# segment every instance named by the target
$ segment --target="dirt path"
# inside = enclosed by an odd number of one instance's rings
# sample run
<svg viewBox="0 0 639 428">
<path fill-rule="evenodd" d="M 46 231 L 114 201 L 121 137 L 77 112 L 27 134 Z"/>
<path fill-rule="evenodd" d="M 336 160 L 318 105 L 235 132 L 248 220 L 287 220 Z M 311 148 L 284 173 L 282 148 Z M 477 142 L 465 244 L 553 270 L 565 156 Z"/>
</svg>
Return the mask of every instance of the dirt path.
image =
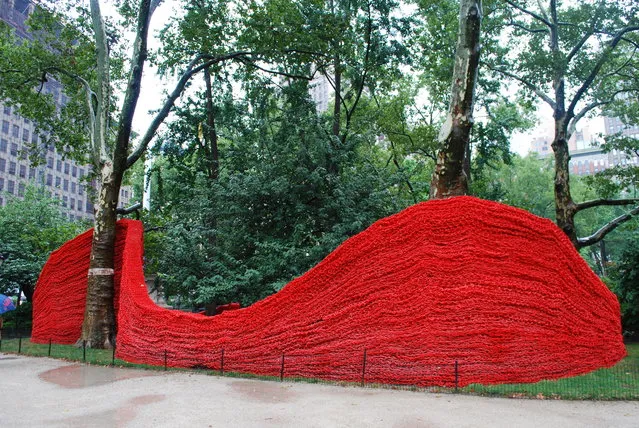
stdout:
<svg viewBox="0 0 639 428">
<path fill-rule="evenodd" d="M 170 373 L 79 365 L 51 359 L 0 354 L 0 394 L 3 404 L 0 425 L 8 427 L 54 426 L 59 427 L 234 427 L 456 427 L 639 427 L 639 402 L 582 402 L 503 399 L 456 395 L 360 388 L 298 383 L 283 383 L 237 379 L 184 373 Z"/>
</svg>

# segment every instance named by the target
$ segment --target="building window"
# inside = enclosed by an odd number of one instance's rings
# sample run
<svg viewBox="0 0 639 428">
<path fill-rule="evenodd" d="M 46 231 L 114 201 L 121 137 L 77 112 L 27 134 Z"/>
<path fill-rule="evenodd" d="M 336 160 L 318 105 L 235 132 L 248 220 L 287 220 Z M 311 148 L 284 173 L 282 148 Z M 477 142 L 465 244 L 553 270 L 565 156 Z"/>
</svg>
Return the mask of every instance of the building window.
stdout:
<svg viewBox="0 0 639 428">
<path fill-rule="evenodd" d="M 8 169 L 9 174 L 15 175 L 16 173 L 16 163 L 14 162 L 10 162 L 9 165 L 9 171 Z"/>
<path fill-rule="evenodd" d="M 7 186 L 7 190 L 10 194 L 14 194 L 15 186 L 15 182 L 11 180 L 8 180 Z"/>
<path fill-rule="evenodd" d="M 68 201 L 68 197 L 67 196 L 63 196 L 62 200 L 62 204 L 66 209 Z"/>
<path fill-rule="evenodd" d="M 20 133 L 20 127 L 18 125 L 14 124 L 12 128 L 12 134 L 14 138 L 18 138 Z"/>
<path fill-rule="evenodd" d="M 70 164 L 67 162 L 65 162 L 64 165 L 64 172 L 65 174 L 69 174 L 70 168 Z"/>
<path fill-rule="evenodd" d="M 22 139 L 24 142 L 28 142 L 29 140 L 30 134 L 29 130 L 25 128 L 23 131 Z"/>
<path fill-rule="evenodd" d="M 68 191 L 69 183 L 70 182 L 66 179 L 64 179 L 63 184 L 63 189 L 64 191 Z"/>
<path fill-rule="evenodd" d="M 4 178 L 0 177 L 0 191 L 3 191 L 4 189 Z"/>
<path fill-rule="evenodd" d="M 72 168 L 72 177 L 77 177 L 77 166 L 73 165 Z"/>
<path fill-rule="evenodd" d="M 36 169 L 32 167 L 29 171 L 29 179 L 31 179 L 35 178 Z"/>
<path fill-rule="evenodd" d="M 53 168 L 53 159 L 52 157 L 48 157 L 47 160 L 47 167 L 51 169 Z"/>
<path fill-rule="evenodd" d="M 26 178 L 26 166 L 24 165 L 20 165 L 19 168 L 19 177 L 22 178 Z"/>
<path fill-rule="evenodd" d="M 4 114 L 8 116 L 12 115 L 11 114 L 11 108 L 8 106 L 4 106 Z"/>
<path fill-rule="evenodd" d="M 7 151 L 8 145 L 8 141 L 5 139 L 1 139 L 0 142 L 0 151 L 6 153 Z"/>
<path fill-rule="evenodd" d="M 61 184 L 61 178 L 58 176 L 56 176 L 55 179 L 55 187 L 59 188 Z"/>
<path fill-rule="evenodd" d="M 83 195 L 84 193 L 84 187 L 83 185 L 79 185 L 78 188 L 78 193 L 79 195 Z"/>
<path fill-rule="evenodd" d="M 0 159 L 0 172 L 5 172 L 6 168 L 6 160 L 1 158 Z"/>
<path fill-rule="evenodd" d="M 86 203 L 85 208 L 86 213 L 93 213 L 93 204 L 89 201 L 87 199 Z"/>
<path fill-rule="evenodd" d="M 53 180 L 52 174 L 47 174 L 46 179 L 46 185 L 51 187 Z"/>
<path fill-rule="evenodd" d="M 38 136 L 36 132 L 34 130 L 34 134 L 33 132 L 31 139 L 32 144 L 34 144 L 34 145 L 38 143 Z"/>
<path fill-rule="evenodd" d="M 2 127 L 2 131 L 3 133 L 8 134 L 9 132 L 9 122 L 5 120 L 3 120 Z"/>
<path fill-rule="evenodd" d="M 23 197 L 25 192 L 25 185 L 24 183 L 20 183 L 18 187 L 18 196 Z"/>
<path fill-rule="evenodd" d="M 15 143 L 11 143 L 10 150 L 10 154 L 13 156 L 17 156 L 18 149 L 18 145 Z"/>
<path fill-rule="evenodd" d="M 84 174 L 84 169 L 79 169 L 79 178 L 83 178 L 85 173 Z"/>
<path fill-rule="evenodd" d="M 71 182 L 71 192 L 75 194 L 76 192 L 76 184 L 75 182 Z"/>
<path fill-rule="evenodd" d="M 62 162 L 59 158 L 56 162 L 56 170 L 57 172 L 61 172 L 62 164 Z"/>
<path fill-rule="evenodd" d="M 73 210 L 75 210 L 75 199 L 73 198 L 70 199 L 70 204 L 69 208 Z"/>
</svg>

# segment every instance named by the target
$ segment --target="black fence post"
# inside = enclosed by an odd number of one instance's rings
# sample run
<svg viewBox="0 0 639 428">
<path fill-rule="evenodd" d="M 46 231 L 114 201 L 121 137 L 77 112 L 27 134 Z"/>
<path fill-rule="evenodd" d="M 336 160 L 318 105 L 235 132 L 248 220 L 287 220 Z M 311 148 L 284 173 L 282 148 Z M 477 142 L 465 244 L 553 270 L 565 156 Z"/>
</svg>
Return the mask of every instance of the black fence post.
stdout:
<svg viewBox="0 0 639 428">
<path fill-rule="evenodd" d="M 111 365 L 114 366 L 115 364 L 115 359 L 116 347 L 115 343 L 114 343 L 112 351 L 112 361 Z"/>
<path fill-rule="evenodd" d="M 365 375 L 367 360 L 367 351 L 368 350 L 364 349 L 363 362 L 362 368 L 361 383 L 362 388 L 365 384 Z"/>
<path fill-rule="evenodd" d="M 285 360 L 285 355 L 286 354 L 282 353 L 281 360 L 280 378 L 280 381 L 283 381 L 284 374 Z"/>
<path fill-rule="evenodd" d="M 83 350 L 83 362 L 86 362 L 86 340 L 83 340 L 82 344 Z"/>
<path fill-rule="evenodd" d="M 48 353 L 48 357 L 52 356 L 51 355 L 52 343 L 52 339 L 49 340 Z"/>
<path fill-rule="evenodd" d="M 164 370 L 167 371 L 167 351 L 165 347 L 164 354 Z"/>
<path fill-rule="evenodd" d="M 459 379 L 458 360 L 455 360 L 454 371 L 455 369 L 455 392 L 459 391 L 458 390 Z"/>
<path fill-rule="evenodd" d="M 22 341 L 22 336 L 20 333 L 19 338 L 19 344 L 18 351 L 19 355 L 21 353 Z"/>
<path fill-rule="evenodd" d="M 224 348 L 222 348 L 221 351 L 221 357 L 220 370 L 220 374 L 223 375 L 224 375 Z"/>
</svg>

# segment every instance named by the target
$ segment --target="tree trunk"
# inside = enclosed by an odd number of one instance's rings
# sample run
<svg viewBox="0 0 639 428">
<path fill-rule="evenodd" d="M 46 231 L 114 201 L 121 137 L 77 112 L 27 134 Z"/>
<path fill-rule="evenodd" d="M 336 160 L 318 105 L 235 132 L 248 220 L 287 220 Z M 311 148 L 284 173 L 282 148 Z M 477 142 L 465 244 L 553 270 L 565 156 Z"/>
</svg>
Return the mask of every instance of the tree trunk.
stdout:
<svg viewBox="0 0 639 428">
<path fill-rule="evenodd" d="M 102 184 L 96 205 L 92 246 L 89 269 L 85 311 L 81 340 L 86 341 L 86 346 L 94 348 L 110 348 L 114 346 L 116 334 L 116 326 L 114 308 L 114 256 L 116 228 L 116 211 L 122 174 L 114 174 L 112 169 L 108 164 L 103 167 L 102 176 Z"/>
<path fill-rule="evenodd" d="M 574 245 L 578 248 L 578 243 L 574 220 L 576 212 L 576 205 L 572 198 L 570 188 L 569 165 L 570 156 L 569 153 L 566 120 L 565 116 L 560 116 L 555 118 L 555 137 L 552 146 L 555 158 L 555 169 L 554 190 L 556 213 L 556 223 L 566 234 Z"/>
<path fill-rule="evenodd" d="M 203 133 L 206 153 L 208 177 L 210 183 L 213 184 L 218 181 L 219 175 L 219 161 L 218 138 L 216 130 L 215 115 L 213 105 L 212 82 L 209 67 L 204 70 L 204 75 L 206 87 L 206 96 L 207 132 Z M 209 211 L 204 217 L 204 223 L 208 230 L 208 243 L 212 249 L 216 246 L 217 238 L 217 219 L 214 214 Z M 213 186 L 210 187 L 208 195 L 208 204 L 215 204 L 215 198 L 213 192 Z"/>
<path fill-rule="evenodd" d="M 461 0 L 458 37 L 453 75 L 452 92 L 450 105 L 446 120 L 440 132 L 439 139 L 441 144 L 430 186 L 430 199 L 438 199 L 468 194 L 468 180 L 464 166 L 470 139 L 470 133 L 473 122 L 472 116 L 480 53 L 481 0 Z"/>
<path fill-rule="evenodd" d="M 213 108 L 212 83 L 209 68 L 204 69 L 205 82 L 206 86 L 206 100 L 207 122 L 207 132 L 203 134 L 208 143 L 207 148 L 207 158 L 208 162 L 207 169 L 209 172 L 209 179 L 213 181 L 217 181 L 219 174 L 219 160 L 218 139 L 216 131 L 215 118 Z"/>
<path fill-rule="evenodd" d="M 331 151 L 328 157 L 328 164 L 327 168 L 329 173 L 336 174 L 339 172 L 339 168 L 337 160 L 336 160 L 338 153 L 340 141 L 341 125 L 341 78 L 342 73 L 339 54 L 335 54 L 334 61 L 334 69 L 335 73 L 334 80 L 334 100 L 333 117 L 332 130 Z"/>
<path fill-rule="evenodd" d="M 24 293 L 26 301 L 30 303 L 34 302 L 33 301 L 34 288 L 34 284 L 23 284 L 21 292 Z"/>
</svg>

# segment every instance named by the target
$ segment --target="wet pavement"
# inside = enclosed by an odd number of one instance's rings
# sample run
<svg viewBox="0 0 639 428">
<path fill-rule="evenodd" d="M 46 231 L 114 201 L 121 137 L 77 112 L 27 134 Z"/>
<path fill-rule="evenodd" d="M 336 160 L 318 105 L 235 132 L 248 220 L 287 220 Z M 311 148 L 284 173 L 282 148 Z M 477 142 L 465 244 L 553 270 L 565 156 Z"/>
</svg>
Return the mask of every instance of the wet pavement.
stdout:
<svg viewBox="0 0 639 428">
<path fill-rule="evenodd" d="M 81 365 L 58 360 L 0 354 L 0 394 L 3 404 L 0 426 L 7 427 L 278 427 L 483 427 L 639 427 L 639 402 L 593 402 L 522 400 L 362 388 L 300 383 L 283 383 L 229 378 L 190 373 L 140 370 Z"/>
</svg>

